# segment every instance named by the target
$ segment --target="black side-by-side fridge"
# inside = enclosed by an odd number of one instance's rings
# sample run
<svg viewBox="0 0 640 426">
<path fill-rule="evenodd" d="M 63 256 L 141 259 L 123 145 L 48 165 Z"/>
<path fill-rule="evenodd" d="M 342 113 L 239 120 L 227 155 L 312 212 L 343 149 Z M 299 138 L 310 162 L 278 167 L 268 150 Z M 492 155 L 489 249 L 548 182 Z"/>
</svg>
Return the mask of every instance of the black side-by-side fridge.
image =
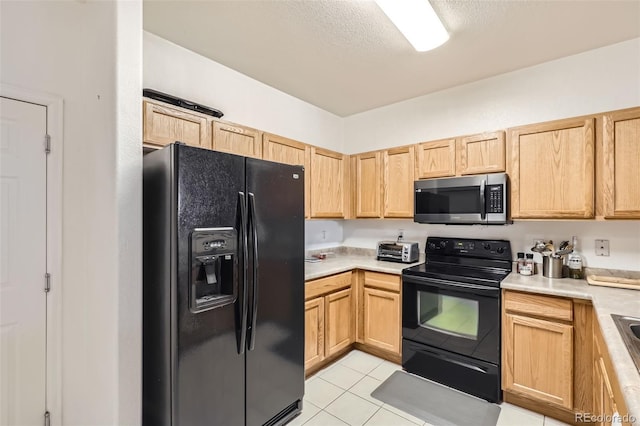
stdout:
<svg viewBox="0 0 640 426">
<path fill-rule="evenodd" d="M 304 168 L 191 147 L 176 143 L 144 156 L 143 195 L 144 200 L 143 309 L 143 424 L 147 426 L 250 425 L 273 425 L 285 423 L 301 412 L 304 387 Z"/>
</svg>

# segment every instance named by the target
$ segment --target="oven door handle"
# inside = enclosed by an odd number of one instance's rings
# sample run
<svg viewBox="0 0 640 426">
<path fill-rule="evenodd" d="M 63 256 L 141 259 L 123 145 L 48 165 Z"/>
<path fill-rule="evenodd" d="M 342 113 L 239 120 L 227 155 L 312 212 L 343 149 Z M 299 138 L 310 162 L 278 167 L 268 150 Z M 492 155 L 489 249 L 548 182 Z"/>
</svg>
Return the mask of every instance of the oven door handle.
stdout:
<svg viewBox="0 0 640 426">
<path fill-rule="evenodd" d="M 495 297 L 499 297 L 500 292 L 500 288 L 479 285 L 466 283 L 460 283 L 433 278 L 425 278 L 402 276 L 403 283 L 405 282 L 415 284 L 421 286 L 435 287 L 441 289 L 449 290 L 484 296 Z"/>
<path fill-rule="evenodd" d="M 420 351 L 426 352 L 433 356 L 444 360 L 448 362 L 456 364 L 466 368 L 472 369 L 472 370 L 486 374 L 488 370 L 479 366 L 462 361 L 455 359 L 449 357 L 444 354 L 438 353 L 425 348 L 421 348 Z"/>
</svg>

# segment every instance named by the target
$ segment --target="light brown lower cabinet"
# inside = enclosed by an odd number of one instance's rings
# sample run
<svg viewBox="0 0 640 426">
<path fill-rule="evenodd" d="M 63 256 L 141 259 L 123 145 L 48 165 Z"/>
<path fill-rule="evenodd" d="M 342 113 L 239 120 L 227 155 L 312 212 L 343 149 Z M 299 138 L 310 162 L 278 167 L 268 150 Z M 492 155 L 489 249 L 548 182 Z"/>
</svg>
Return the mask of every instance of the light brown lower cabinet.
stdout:
<svg viewBox="0 0 640 426">
<path fill-rule="evenodd" d="M 631 425 L 625 420 L 626 406 L 603 340 L 598 322 L 589 301 L 507 290 L 503 290 L 502 388 L 504 401 L 556 418 L 571 424 L 587 424 L 610 425 L 613 413 L 617 411 L 622 417 L 624 426 Z"/>
<path fill-rule="evenodd" d="M 631 426 L 630 420 L 626 406 L 616 374 L 613 370 L 613 366 L 604 342 L 598 322 L 594 320 L 593 329 L 594 344 L 593 349 L 593 418 L 596 425 L 603 426 L 612 424 L 613 415 L 617 412 L 620 417 L 624 426 Z"/>
<path fill-rule="evenodd" d="M 339 353 L 349 347 L 355 341 L 355 309 L 352 294 L 352 272 L 346 272 L 307 282 L 305 288 L 305 371 L 312 369 L 328 358 Z"/>
<path fill-rule="evenodd" d="M 364 314 L 364 343 L 381 349 L 400 354 L 400 294 L 388 291 L 365 287 L 363 290 Z"/>
<path fill-rule="evenodd" d="M 305 302 L 305 370 L 322 361 L 325 357 L 324 342 L 324 297 L 318 297 Z"/>
<path fill-rule="evenodd" d="M 359 310 L 359 340 L 365 345 L 373 348 L 380 349 L 398 357 L 401 355 L 401 301 L 400 297 L 401 283 L 401 277 L 396 275 L 363 270 L 359 284 L 358 296 L 361 300 L 358 304 Z"/>
<path fill-rule="evenodd" d="M 400 285 L 401 279 L 399 275 L 357 270 L 305 282 L 305 372 L 309 374 L 334 361 L 353 347 L 366 351 L 399 364 L 401 352 L 401 320 Z"/>
<path fill-rule="evenodd" d="M 611 425 L 613 415 L 617 412 L 617 408 L 614 397 L 609 377 L 602 357 L 600 357 L 595 360 L 594 367 L 594 411 L 597 419 L 596 424 L 601 425 Z"/>
<path fill-rule="evenodd" d="M 329 294 L 325 298 L 326 347 L 326 356 L 330 356 L 339 352 L 353 343 L 355 332 L 354 326 L 355 315 L 351 287 L 346 289 Z"/>
<path fill-rule="evenodd" d="M 504 390 L 512 390 L 529 397 L 569 409 L 573 409 L 573 325 L 542 319 L 507 313 L 504 319 L 504 343 L 503 347 L 505 364 Z"/>
<path fill-rule="evenodd" d="M 590 324 L 590 310 L 583 309 L 584 304 L 575 307 L 572 299 L 513 291 L 503 290 L 502 337 L 502 385 L 504 401 L 557 418 L 568 423 L 574 423 L 574 412 L 591 408 L 590 395 L 591 381 L 582 382 L 584 378 L 575 369 L 586 367 L 589 362 L 583 362 L 583 357 L 591 358 L 591 340 L 585 341 L 584 324 Z M 583 394 L 587 394 L 590 399 L 586 402 Z"/>
</svg>

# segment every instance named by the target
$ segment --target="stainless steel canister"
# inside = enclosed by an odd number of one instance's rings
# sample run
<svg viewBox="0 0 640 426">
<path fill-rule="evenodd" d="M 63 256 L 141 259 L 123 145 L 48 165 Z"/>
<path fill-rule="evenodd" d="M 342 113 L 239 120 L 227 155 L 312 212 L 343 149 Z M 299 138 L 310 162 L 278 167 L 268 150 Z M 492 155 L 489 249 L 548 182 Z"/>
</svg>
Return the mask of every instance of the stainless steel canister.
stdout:
<svg viewBox="0 0 640 426">
<path fill-rule="evenodd" d="M 543 256 L 543 276 L 550 278 L 563 278 L 563 259 L 560 257 L 547 256 Z"/>
</svg>

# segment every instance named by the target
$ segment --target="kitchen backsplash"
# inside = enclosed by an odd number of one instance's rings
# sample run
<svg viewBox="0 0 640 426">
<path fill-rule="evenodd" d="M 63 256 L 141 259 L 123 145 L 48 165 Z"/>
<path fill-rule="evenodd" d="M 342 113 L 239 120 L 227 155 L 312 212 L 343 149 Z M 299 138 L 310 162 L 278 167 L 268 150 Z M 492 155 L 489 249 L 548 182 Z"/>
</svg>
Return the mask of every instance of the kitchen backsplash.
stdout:
<svg viewBox="0 0 640 426">
<path fill-rule="evenodd" d="M 640 271 L 640 221 L 591 222 L 583 221 L 541 221 L 519 222 L 504 226 L 457 226 L 417 224 L 411 220 L 390 220 L 360 219 L 339 221 L 306 220 L 306 250 L 313 250 L 342 245 L 347 246 L 375 249 L 377 241 L 396 238 L 401 228 L 405 241 L 418 241 L 420 252 L 424 251 L 424 243 L 427 236 L 439 236 L 469 238 L 486 238 L 505 239 L 510 240 L 514 259 L 518 251 L 529 252 L 536 239 L 550 239 L 554 241 L 570 240 L 573 235 L 578 236 L 578 249 L 584 258 L 585 266 L 595 268 L 616 269 Z M 610 256 L 595 256 L 595 239 L 605 239 L 610 241 Z M 534 259 L 538 263 L 542 262 L 540 255 L 536 253 Z"/>
<path fill-rule="evenodd" d="M 305 248 L 307 251 L 312 250 L 316 250 L 334 247 L 342 245 L 343 235 L 343 221 L 335 220 L 305 220 Z"/>
</svg>

